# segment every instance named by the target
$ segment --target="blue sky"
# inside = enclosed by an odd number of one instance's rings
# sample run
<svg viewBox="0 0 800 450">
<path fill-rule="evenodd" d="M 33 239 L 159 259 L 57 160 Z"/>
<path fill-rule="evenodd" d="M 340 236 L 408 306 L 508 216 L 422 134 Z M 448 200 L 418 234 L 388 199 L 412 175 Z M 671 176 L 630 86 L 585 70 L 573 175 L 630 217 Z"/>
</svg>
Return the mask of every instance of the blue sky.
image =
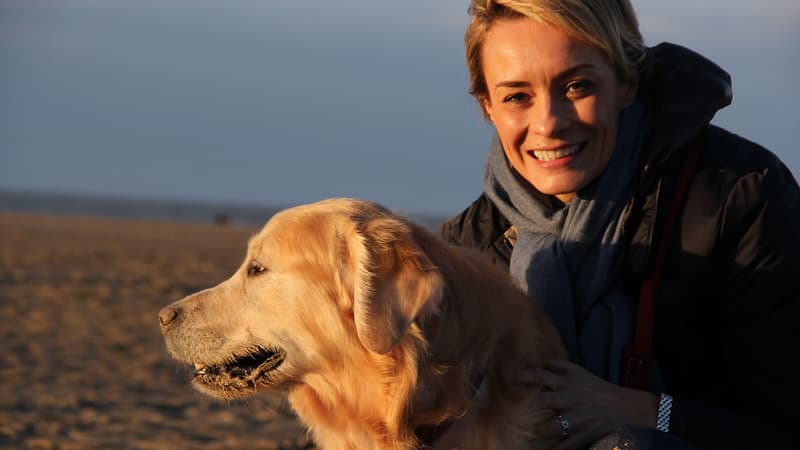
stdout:
<svg viewBox="0 0 800 450">
<path fill-rule="evenodd" d="M 480 191 L 486 148 L 492 132 L 468 95 L 461 37 L 467 21 L 467 0 L 407 0 L 399 3 L 370 0 L 310 0 L 299 2 L 268 0 L 0 0 L 0 188 L 192 200 L 204 200 L 259 205 L 290 205 L 336 196 L 364 197 L 409 212 L 452 214 L 465 207 Z M 800 31 L 800 3 L 795 0 L 674 0 L 667 2 L 634 0 L 647 44 L 669 41 L 688 46 L 710 57 L 734 76 L 734 104 L 719 114 L 714 122 L 764 145 L 779 155 L 796 175 L 800 174 L 800 153 L 794 147 L 794 132 L 799 129 Z"/>
</svg>

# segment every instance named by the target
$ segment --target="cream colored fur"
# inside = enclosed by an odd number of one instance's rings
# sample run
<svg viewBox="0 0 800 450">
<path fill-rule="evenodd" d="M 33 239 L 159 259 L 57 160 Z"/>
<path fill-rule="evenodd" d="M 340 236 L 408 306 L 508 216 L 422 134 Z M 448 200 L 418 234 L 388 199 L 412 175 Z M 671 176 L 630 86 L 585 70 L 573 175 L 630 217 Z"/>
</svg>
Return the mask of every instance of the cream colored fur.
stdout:
<svg viewBox="0 0 800 450">
<path fill-rule="evenodd" d="M 244 264 L 225 283 L 182 299 L 161 311 L 170 322 L 161 326 L 170 352 L 178 359 L 201 366 L 225 363 L 262 347 L 283 349 L 285 358 L 279 367 L 254 383 L 195 384 L 207 394 L 228 398 L 239 397 L 267 388 L 285 391 L 292 406 L 322 449 L 420 449 L 415 428 L 449 421 L 453 423 L 433 448 L 452 449 L 514 449 L 545 448 L 553 443 L 538 442 L 532 431 L 538 423 L 554 416 L 537 403 L 538 390 L 514 383 L 518 368 L 565 356 L 555 330 L 533 303 L 514 287 L 507 276 L 477 254 L 447 245 L 420 227 L 372 203 L 347 199 L 334 199 L 290 209 L 276 215 L 250 240 Z"/>
</svg>

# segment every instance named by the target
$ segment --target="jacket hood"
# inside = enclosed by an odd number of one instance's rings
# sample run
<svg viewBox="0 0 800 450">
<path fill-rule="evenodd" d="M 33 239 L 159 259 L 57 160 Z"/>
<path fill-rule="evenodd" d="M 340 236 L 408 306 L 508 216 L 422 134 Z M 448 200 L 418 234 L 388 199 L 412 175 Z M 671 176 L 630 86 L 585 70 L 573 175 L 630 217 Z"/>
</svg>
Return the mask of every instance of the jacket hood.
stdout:
<svg viewBox="0 0 800 450">
<path fill-rule="evenodd" d="M 675 150 L 683 147 L 687 142 L 710 122 L 718 110 L 730 104 L 732 100 L 731 76 L 716 64 L 695 52 L 684 47 L 669 43 L 663 43 L 648 49 L 640 74 L 639 87 L 639 97 L 648 105 L 649 127 L 648 139 L 645 144 L 646 151 L 645 162 L 654 167 L 661 166 Z"/>
</svg>

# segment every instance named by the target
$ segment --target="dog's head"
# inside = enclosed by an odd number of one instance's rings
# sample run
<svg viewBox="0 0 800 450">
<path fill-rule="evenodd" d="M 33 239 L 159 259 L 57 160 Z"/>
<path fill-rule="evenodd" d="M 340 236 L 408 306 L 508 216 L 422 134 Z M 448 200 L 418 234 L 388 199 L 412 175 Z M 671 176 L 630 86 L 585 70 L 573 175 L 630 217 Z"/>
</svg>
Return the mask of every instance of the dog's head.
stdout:
<svg viewBox="0 0 800 450">
<path fill-rule="evenodd" d="M 415 227 L 376 204 L 356 200 L 334 199 L 286 210 L 274 216 L 259 233 L 250 239 L 246 259 L 232 277 L 215 287 L 189 296 L 162 309 L 159 318 L 168 349 L 175 358 L 195 365 L 194 385 L 203 391 L 218 397 L 231 398 L 250 394 L 261 388 L 303 383 L 305 377 L 347 367 L 353 360 L 391 353 L 406 337 L 414 322 L 435 313 L 444 288 L 441 275 L 415 239 Z"/>
</svg>

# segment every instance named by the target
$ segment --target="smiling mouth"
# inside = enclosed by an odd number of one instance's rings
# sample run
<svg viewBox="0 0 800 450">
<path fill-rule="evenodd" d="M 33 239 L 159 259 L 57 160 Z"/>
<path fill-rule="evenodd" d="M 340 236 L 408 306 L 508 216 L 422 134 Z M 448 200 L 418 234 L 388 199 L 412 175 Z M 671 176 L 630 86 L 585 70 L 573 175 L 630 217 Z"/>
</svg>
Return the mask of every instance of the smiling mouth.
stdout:
<svg viewBox="0 0 800 450">
<path fill-rule="evenodd" d="M 219 364 L 194 363 L 195 370 L 192 382 L 195 386 L 210 395 L 226 398 L 239 397 L 253 393 L 258 386 L 268 386 L 276 383 L 274 372 L 284 361 L 286 353 L 283 349 L 259 347 L 253 351 L 249 352 L 242 356 L 233 355 L 229 361 Z"/>
<path fill-rule="evenodd" d="M 574 155 L 578 153 L 585 147 L 584 143 L 561 147 L 554 150 L 532 150 L 527 153 L 536 159 L 545 162 L 546 162 Z"/>
</svg>

